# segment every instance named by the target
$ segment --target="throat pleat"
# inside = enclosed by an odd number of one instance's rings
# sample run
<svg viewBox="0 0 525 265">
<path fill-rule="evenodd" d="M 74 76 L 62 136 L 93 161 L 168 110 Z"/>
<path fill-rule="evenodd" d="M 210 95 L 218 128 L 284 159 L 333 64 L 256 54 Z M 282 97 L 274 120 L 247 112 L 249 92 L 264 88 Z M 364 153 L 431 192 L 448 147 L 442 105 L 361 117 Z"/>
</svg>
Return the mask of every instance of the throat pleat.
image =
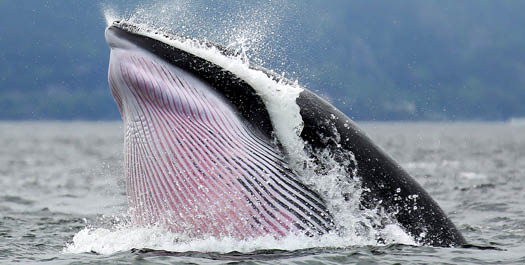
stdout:
<svg viewBox="0 0 525 265">
<path fill-rule="evenodd" d="M 109 79 L 111 90 L 122 114 L 126 126 L 125 155 L 129 202 L 139 223 L 157 223 L 168 226 L 175 231 L 196 235 L 231 236 L 242 238 L 271 234 L 280 236 L 301 231 L 312 234 L 325 232 L 333 228 L 331 217 L 319 195 L 300 182 L 294 172 L 287 168 L 285 159 L 277 147 L 247 126 L 232 107 L 206 84 L 188 73 L 152 57 L 137 53 L 112 55 L 119 58 L 110 64 Z"/>
</svg>

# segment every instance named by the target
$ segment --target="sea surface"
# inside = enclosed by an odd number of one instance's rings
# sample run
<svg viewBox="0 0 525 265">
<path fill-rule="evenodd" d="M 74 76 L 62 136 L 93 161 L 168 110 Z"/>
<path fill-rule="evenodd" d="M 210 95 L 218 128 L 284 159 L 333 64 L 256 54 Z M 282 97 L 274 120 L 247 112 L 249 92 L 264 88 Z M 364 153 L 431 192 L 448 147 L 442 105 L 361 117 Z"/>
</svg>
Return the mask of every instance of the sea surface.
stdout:
<svg viewBox="0 0 525 265">
<path fill-rule="evenodd" d="M 231 248 L 206 242 L 188 247 L 181 251 L 145 248 L 140 244 L 145 237 L 144 231 L 118 230 L 127 209 L 123 171 L 123 131 L 121 122 L 0 122 L 0 263 L 97 264 L 186 264 L 190 263 L 207 264 L 239 263 L 260 264 L 460 264 L 525 264 L 525 126 L 514 123 L 361 123 L 361 127 L 423 186 L 441 206 L 465 236 L 470 245 L 457 248 L 440 248 L 398 244 L 390 245 L 344 245 L 329 247 L 290 248 L 291 241 L 284 249 L 279 245 L 245 251 L 227 251 L 234 248 L 236 242 L 217 242 L 223 244 L 232 244 Z M 159 246 L 178 243 L 166 241 L 166 237 L 158 237 L 163 241 Z M 155 241 L 156 237 L 149 235 L 146 240 Z"/>
</svg>

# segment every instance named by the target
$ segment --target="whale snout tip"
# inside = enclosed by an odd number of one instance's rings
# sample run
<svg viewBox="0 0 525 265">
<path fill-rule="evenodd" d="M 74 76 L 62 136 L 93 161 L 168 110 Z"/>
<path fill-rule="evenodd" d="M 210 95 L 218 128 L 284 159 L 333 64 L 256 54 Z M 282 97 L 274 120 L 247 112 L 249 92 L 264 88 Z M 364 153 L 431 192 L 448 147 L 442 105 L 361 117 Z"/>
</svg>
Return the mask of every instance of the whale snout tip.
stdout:
<svg viewBox="0 0 525 265">
<path fill-rule="evenodd" d="M 119 31 L 121 23 L 120 20 L 114 20 L 105 30 L 105 38 L 108 45 L 112 48 L 119 46 L 122 46 L 122 40 L 118 40 L 120 39 L 117 32 Z"/>
<path fill-rule="evenodd" d="M 112 32 L 112 25 L 108 26 L 105 30 L 105 37 L 107 44 L 111 47 L 112 47 L 114 43 L 113 43 L 112 39 L 113 41 Z"/>
<path fill-rule="evenodd" d="M 128 48 L 132 46 L 133 41 L 136 29 L 136 28 L 129 25 L 124 21 L 120 20 L 113 20 L 105 30 L 105 37 L 106 41 L 111 48 Z"/>
</svg>

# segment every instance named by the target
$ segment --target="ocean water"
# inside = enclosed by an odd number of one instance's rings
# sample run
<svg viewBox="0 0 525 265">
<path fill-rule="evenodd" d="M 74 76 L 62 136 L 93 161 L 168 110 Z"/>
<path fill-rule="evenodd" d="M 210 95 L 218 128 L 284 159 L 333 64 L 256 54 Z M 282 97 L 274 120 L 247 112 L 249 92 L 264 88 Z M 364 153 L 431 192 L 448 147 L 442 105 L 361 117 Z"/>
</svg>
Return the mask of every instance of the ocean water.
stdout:
<svg viewBox="0 0 525 265">
<path fill-rule="evenodd" d="M 470 244 L 459 248 L 438 248 L 399 244 L 383 245 L 358 245 L 339 243 L 302 244 L 299 240 L 292 238 L 284 242 L 237 242 L 233 240 L 205 240 L 183 244 L 170 237 L 169 233 L 153 229 L 128 227 L 126 220 L 126 199 L 122 163 L 123 131 L 121 122 L 0 122 L 0 263 L 99 264 L 137 263 L 142 264 L 180 264 L 195 263 L 216 264 L 231 263 L 272 264 L 343 264 L 348 263 L 371 264 L 495 264 L 524 264 L 525 258 L 525 126 L 502 123 L 362 123 L 361 127 L 423 185 L 459 228 Z"/>
</svg>

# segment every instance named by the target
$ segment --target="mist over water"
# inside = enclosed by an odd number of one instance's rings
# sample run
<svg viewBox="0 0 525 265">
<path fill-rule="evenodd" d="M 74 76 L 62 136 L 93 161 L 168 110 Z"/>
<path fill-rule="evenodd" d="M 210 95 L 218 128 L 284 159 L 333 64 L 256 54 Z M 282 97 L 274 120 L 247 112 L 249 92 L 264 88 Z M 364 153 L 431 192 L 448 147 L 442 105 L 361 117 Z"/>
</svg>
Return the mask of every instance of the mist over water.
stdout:
<svg viewBox="0 0 525 265">
<path fill-rule="evenodd" d="M 1 119 L 119 119 L 119 114 L 107 89 L 106 71 L 108 50 L 102 33 L 105 25 L 102 13 L 104 9 L 114 9 L 114 17 L 128 18 L 136 13 L 138 4 L 157 25 L 173 23 L 174 27 L 166 27 L 169 31 L 207 39 L 226 45 L 243 41 L 234 34 L 235 23 L 227 24 L 233 20 L 238 21 L 237 32 L 244 32 L 245 41 L 257 42 L 248 46 L 255 55 L 251 59 L 279 73 L 284 72 L 290 77 L 334 102 L 341 110 L 357 120 L 506 120 L 525 116 L 523 101 L 523 51 L 524 33 L 520 27 L 525 19 L 519 11 L 523 9 L 525 2 L 515 1 L 481 1 L 470 0 L 443 5 L 439 0 L 421 1 L 411 0 L 401 3 L 383 0 L 372 3 L 368 1 L 234 1 L 169 1 L 116 0 L 72 1 L 27 1 L 22 5 L 15 1 L 1 1 L 2 24 L 9 25 L 2 32 L 2 67 L 5 71 L 0 79 L 1 84 L 0 99 L 9 107 L 0 113 Z M 174 6 L 163 14 L 151 6 L 170 5 Z M 263 34 L 251 34 L 253 28 L 271 28 Z M 256 45 L 265 47 L 254 52 Z M 181 27 L 192 28 L 195 34 Z M 256 41 L 264 35 L 265 41 Z M 198 34 L 200 28 L 206 33 Z"/>
</svg>

